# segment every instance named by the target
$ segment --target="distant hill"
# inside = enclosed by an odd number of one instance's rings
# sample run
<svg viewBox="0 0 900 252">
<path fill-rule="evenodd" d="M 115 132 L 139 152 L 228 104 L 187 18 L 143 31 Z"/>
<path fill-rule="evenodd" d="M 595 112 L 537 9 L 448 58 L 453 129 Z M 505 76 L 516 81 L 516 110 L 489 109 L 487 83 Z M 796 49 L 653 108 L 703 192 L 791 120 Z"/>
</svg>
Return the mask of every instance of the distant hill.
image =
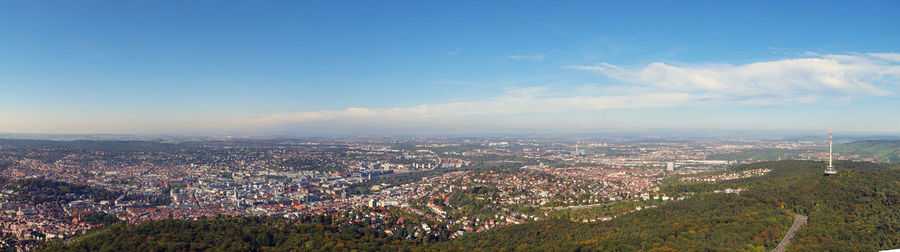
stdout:
<svg viewBox="0 0 900 252">
<path fill-rule="evenodd" d="M 863 141 L 857 141 L 839 145 L 835 147 L 835 152 L 846 155 L 857 155 L 871 157 L 880 162 L 900 163 L 900 140 L 865 140 Z"/>
<path fill-rule="evenodd" d="M 7 149 L 51 148 L 86 150 L 117 151 L 145 151 L 149 152 L 158 151 L 170 151 L 185 148 L 174 144 L 146 141 L 126 140 L 127 141 L 107 140 L 81 140 L 65 141 L 43 140 L 17 139 L 6 139 L 0 138 L 0 147 Z"/>
<path fill-rule="evenodd" d="M 781 149 L 756 149 L 752 150 L 748 150 L 734 153 L 716 154 L 710 155 L 707 159 L 716 160 L 742 160 L 765 161 L 772 161 L 794 159 L 799 158 L 800 151 Z"/>
<path fill-rule="evenodd" d="M 209 148 L 241 147 L 256 148 L 267 148 L 280 146 L 295 145 L 300 141 L 284 138 L 260 139 L 236 139 L 220 140 L 216 139 L 206 140 L 189 139 L 185 141 L 169 142 L 165 139 L 149 140 L 56 140 L 0 138 L 0 148 L 7 149 L 22 149 L 41 148 L 87 150 L 137 152 L 145 152 L 168 151 L 184 149 Z"/>
<path fill-rule="evenodd" d="M 665 193 L 695 193 L 692 198 L 629 214 L 605 222 L 579 223 L 562 220 L 539 221 L 520 225 L 512 225 L 478 233 L 471 233 L 449 241 L 410 240 L 388 235 L 364 226 L 333 226 L 326 221 L 307 224 L 293 224 L 287 220 L 276 218 L 250 217 L 192 221 L 163 221 L 134 225 L 120 224 L 75 236 L 67 243 L 56 241 L 47 245 L 46 249 L 56 251 L 134 250 L 172 249 L 177 250 L 298 250 L 383 250 L 496 251 L 500 250 L 553 251 L 599 250 L 620 251 L 686 251 L 709 250 L 736 251 L 768 251 L 774 248 L 790 227 L 792 214 L 809 215 L 809 222 L 797 232 L 788 251 L 870 251 L 900 247 L 900 177 L 900 167 L 866 162 L 838 161 L 839 174 L 832 176 L 821 176 L 825 163 L 809 161 L 776 161 L 737 166 L 735 170 L 772 169 L 767 175 L 716 183 L 700 182 L 667 183 L 660 190 Z M 725 188 L 743 188 L 742 194 L 712 193 Z"/>
</svg>

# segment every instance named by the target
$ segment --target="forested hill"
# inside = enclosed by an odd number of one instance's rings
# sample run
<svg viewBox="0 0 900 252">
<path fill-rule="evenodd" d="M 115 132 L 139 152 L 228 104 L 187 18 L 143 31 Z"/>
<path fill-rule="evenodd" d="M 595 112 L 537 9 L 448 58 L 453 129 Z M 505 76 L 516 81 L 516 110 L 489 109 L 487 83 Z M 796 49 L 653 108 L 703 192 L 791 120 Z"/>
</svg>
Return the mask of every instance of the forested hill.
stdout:
<svg viewBox="0 0 900 252">
<path fill-rule="evenodd" d="M 450 241 L 425 241 L 407 240 L 397 236 L 388 236 L 364 226 L 334 226 L 325 221 L 299 223 L 275 218 L 229 218 L 189 222 L 167 221 L 133 225 L 121 224 L 74 237 L 69 243 L 55 242 L 47 246 L 52 250 L 149 250 L 155 248 L 168 248 L 181 251 L 209 249 L 268 250 L 343 250 L 348 249 L 371 250 L 516 250 L 543 251 L 549 250 L 678 251 L 711 250 L 736 251 L 768 251 L 774 248 L 791 225 L 791 215 L 796 214 L 809 215 L 809 223 L 801 228 L 788 251 L 869 251 L 900 247 L 900 169 L 867 162 L 836 162 L 840 172 L 835 176 L 822 177 L 823 163 L 806 161 L 779 161 L 757 163 L 736 167 L 740 170 L 767 168 L 772 171 L 763 176 L 714 183 L 698 182 L 670 182 L 661 189 L 666 192 L 694 192 L 693 196 L 684 200 L 624 215 L 610 221 L 593 223 L 577 223 L 564 220 L 542 221 L 493 229 L 487 232 L 467 234 Z M 741 194 L 713 192 L 724 188 L 744 189 Z"/>
<path fill-rule="evenodd" d="M 871 163 L 855 162 L 838 162 L 839 175 L 826 177 L 822 176 L 823 164 L 819 162 L 795 161 L 779 161 L 758 163 L 742 166 L 737 169 L 769 168 L 773 170 L 766 176 L 715 183 L 695 183 L 675 184 L 662 189 L 670 191 L 695 191 L 698 195 L 690 199 L 634 213 L 606 222 L 594 224 L 573 223 L 565 221 L 539 222 L 497 229 L 482 233 L 467 235 L 436 247 L 444 249 L 488 249 L 500 247 L 539 250 L 552 248 L 626 251 L 643 250 L 677 251 L 710 249 L 768 251 L 775 247 L 790 226 L 790 216 L 794 213 L 809 215 L 809 224 L 800 229 L 788 251 L 812 251 L 832 250 L 841 251 L 867 251 L 900 247 L 900 170 Z M 702 193 L 726 188 L 745 188 L 742 194 Z"/>
<path fill-rule="evenodd" d="M 881 162 L 900 163 L 900 140 L 866 140 L 862 141 L 857 141 L 839 145 L 835 147 L 835 152 L 847 155 L 856 155 L 872 157 L 877 161 Z"/>
</svg>

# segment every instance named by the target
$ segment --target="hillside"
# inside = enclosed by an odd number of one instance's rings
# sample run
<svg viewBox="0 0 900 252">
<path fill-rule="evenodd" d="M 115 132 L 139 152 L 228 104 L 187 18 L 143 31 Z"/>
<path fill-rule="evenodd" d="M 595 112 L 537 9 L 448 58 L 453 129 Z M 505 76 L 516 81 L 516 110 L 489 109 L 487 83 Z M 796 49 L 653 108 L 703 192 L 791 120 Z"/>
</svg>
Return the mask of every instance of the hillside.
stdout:
<svg viewBox="0 0 900 252">
<path fill-rule="evenodd" d="M 621 250 L 682 251 L 686 250 L 769 251 L 775 247 L 790 227 L 792 214 L 809 215 L 809 223 L 799 230 L 788 251 L 868 251 L 900 247 L 900 169 L 866 162 L 837 162 L 839 175 L 822 177 L 823 163 L 806 161 L 776 161 L 738 166 L 736 170 L 771 169 L 766 175 L 716 183 L 696 182 L 692 183 L 670 182 L 661 189 L 665 192 L 695 193 L 691 198 L 618 217 L 610 221 L 593 223 L 576 223 L 564 220 L 541 221 L 503 227 L 480 233 L 471 233 L 450 241 L 406 240 L 399 236 L 387 236 L 366 226 L 332 226 L 325 222 L 301 223 L 275 218 L 231 218 L 190 222 L 166 221 L 132 225 L 120 224 L 73 238 L 68 245 L 58 242 L 48 245 L 53 250 L 146 250 L 165 247 L 179 251 L 210 249 L 297 250 L 330 250 L 334 249 L 387 250 L 409 249 L 442 250 L 497 250 L 508 249 L 531 250 Z M 713 193 L 724 188 L 743 188 L 742 193 Z"/>
<path fill-rule="evenodd" d="M 835 147 L 835 152 L 845 155 L 859 155 L 865 157 L 871 157 L 878 162 L 893 163 L 900 163 L 900 140 L 865 140 L 863 141 L 857 141 L 839 145 Z"/>
<path fill-rule="evenodd" d="M 334 250 L 364 250 L 369 251 L 390 246 L 401 246 L 411 242 L 398 237 L 392 237 L 361 225 L 338 226 L 330 224 L 327 218 L 302 221 L 293 221 L 275 217 L 221 217 L 213 219 L 194 221 L 165 220 L 133 225 L 118 224 L 74 237 L 66 243 L 59 241 L 48 244 L 43 250 L 50 251 L 202 251 L 206 250 L 223 251 L 283 251 L 292 250 L 311 251 Z"/>
<path fill-rule="evenodd" d="M 693 191 L 699 194 L 694 198 L 639 212 L 598 224 L 586 224 L 566 222 L 538 222 L 492 230 L 488 232 L 465 236 L 437 247 L 444 249 L 487 249 L 500 247 L 543 250 L 552 248 L 602 250 L 700 250 L 707 249 L 768 251 L 774 248 L 789 227 L 791 213 L 809 215 L 809 224 L 799 231 L 789 250 L 819 251 L 825 249 L 846 251 L 886 249 L 900 247 L 900 234 L 894 230 L 900 230 L 900 183 L 900 170 L 884 170 L 882 166 L 866 163 L 837 162 L 837 166 L 843 168 L 838 176 L 822 177 L 822 163 L 799 161 L 782 161 L 757 163 L 739 167 L 739 169 L 771 168 L 772 172 L 765 176 L 717 183 L 698 183 L 673 185 L 662 190 L 673 191 Z M 702 193 L 725 188 L 746 188 L 742 194 L 716 194 Z"/>
</svg>

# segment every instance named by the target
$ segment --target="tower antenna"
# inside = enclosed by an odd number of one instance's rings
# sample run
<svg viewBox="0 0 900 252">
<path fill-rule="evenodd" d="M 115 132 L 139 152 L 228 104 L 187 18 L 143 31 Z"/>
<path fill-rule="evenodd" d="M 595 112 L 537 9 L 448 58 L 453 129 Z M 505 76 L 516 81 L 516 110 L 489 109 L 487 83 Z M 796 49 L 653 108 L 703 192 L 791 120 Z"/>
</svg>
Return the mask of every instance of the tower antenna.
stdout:
<svg viewBox="0 0 900 252">
<path fill-rule="evenodd" d="M 829 162 L 824 172 L 824 175 L 833 175 L 837 174 L 837 172 L 834 168 L 833 163 L 833 133 L 831 125 L 829 128 Z"/>
</svg>

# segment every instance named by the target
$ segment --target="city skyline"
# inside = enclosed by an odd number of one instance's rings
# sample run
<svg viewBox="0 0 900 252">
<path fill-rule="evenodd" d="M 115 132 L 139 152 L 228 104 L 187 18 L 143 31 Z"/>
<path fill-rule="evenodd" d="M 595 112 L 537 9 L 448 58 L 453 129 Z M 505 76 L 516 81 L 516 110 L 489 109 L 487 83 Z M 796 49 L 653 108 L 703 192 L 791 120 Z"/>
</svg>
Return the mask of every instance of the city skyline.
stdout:
<svg viewBox="0 0 900 252">
<path fill-rule="evenodd" d="M 211 4 L 207 2 L 100 3 L 99 2 L 7 2 L 0 5 L 0 32 L 9 35 L 0 45 L 0 133 L 48 134 L 326 135 L 509 134 L 575 134 L 637 132 L 779 132 L 818 133 L 831 124 L 841 133 L 900 135 L 900 118 L 893 116 L 900 106 L 900 32 L 896 31 L 898 2 L 887 1 L 790 3 L 776 2 L 717 2 L 624 4 L 620 3 L 547 3 L 537 2 L 452 4 L 413 2 L 397 3 L 297 2 L 275 7 L 251 3 Z"/>
</svg>

